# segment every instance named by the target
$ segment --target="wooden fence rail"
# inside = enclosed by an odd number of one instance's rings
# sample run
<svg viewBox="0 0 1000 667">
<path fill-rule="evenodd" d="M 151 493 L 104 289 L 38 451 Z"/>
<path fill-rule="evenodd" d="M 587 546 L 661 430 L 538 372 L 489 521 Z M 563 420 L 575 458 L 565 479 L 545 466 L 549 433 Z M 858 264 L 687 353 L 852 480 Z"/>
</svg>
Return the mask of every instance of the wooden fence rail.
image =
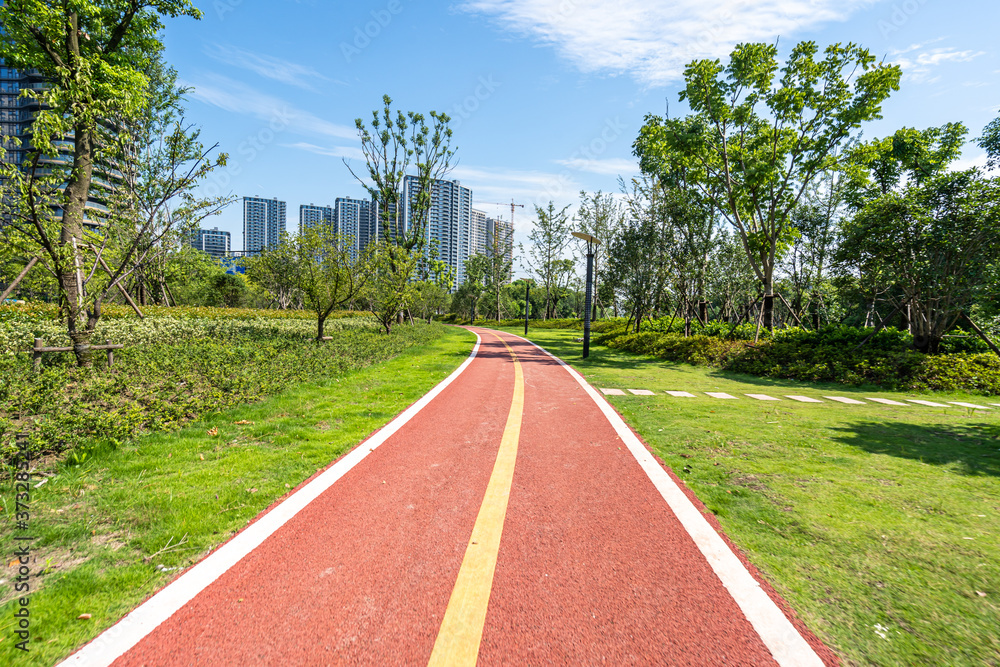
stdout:
<svg viewBox="0 0 1000 667">
<path fill-rule="evenodd" d="M 33 351 L 33 368 L 37 372 L 41 369 L 42 354 L 48 352 L 72 352 L 76 349 L 73 347 L 45 347 L 43 340 L 35 337 Z M 112 367 L 114 362 L 114 350 L 124 348 L 124 344 L 112 344 L 109 339 L 105 345 L 91 345 L 87 347 L 92 350 L 106 350 L 108 359 L 108 368 Z"/>
</svg>

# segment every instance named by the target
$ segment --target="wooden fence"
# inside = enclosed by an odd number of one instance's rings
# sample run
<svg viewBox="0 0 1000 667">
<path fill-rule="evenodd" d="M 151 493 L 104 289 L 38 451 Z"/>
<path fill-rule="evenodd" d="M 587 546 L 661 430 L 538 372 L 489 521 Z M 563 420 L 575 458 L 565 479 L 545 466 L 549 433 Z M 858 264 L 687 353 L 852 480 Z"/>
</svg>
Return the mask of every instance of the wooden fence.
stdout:
<svg viewBox="0 0 1000 667">
<path fill-rule="evenodd" d="M 48 352 L 71 352 L 75 351 L 75 347 L 45 347 L 43 340 L 35 337 L 33 351 L 33 368 L 37 372 L 41 369 L 42 354 Z M 91 345 L 86 347 L 92 350 L 106 350 L 108 359 L 108 368 L 112 367 L 114 362 L 114 350 L 124 348 L 124 344 L 113 344 L 108 340 L 105 345 Z"/>
</svg>

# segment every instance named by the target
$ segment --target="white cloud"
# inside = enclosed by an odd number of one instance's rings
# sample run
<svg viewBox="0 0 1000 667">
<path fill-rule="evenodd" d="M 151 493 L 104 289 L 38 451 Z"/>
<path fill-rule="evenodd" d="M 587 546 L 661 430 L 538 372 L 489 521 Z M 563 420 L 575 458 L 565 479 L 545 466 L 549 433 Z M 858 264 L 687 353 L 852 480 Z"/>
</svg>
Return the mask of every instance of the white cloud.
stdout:
<svg viewBox="0 0 1000 667">
<path fill-rule="evenodd" d="M 602 159 L 573 158 L 564 160 L 556 160 L 555 162 L 575 170 L 602 175 L 617 176 L 630 176 L 639 172 L 638 164 L 633 160 L 620 158 Z"/>
<path fill-rule="evenodd" d="M 962 171 L 973 168 L 977 168 L 986 172 L 987 156 L 984 152 L 969 156 L 963 156 L 949 165 L 949 171 Z"/>
<path fill-rule="evenodd" d="M 554 47 L 559 54 L 584 72 L 630 74 L 642 83 L 653 86 L 679 79 L 686 64 L 696 58 L 724 58 L 738 42 L 772 41 L 778 36 L 788 36 L 829 22 L 845 20 L 858 8 L 871 4 L 873 0 L 680 0 L 669 2 L 651 2 L 647 0 L 619 0 L 613 3 L 602 0 L 466 0 L 460 9 L 492 17 L 503 27 Z"/>
<path fill-rule="evenodd" d="M 312 68 L 278 58 L 264 55 L 260 55 L 229 45 L 211 44 L 206 46 L 205 51 L 206 55 L 218 61 L 256 73 L 260 76 L 294 86 L 310 90 L 316 90 L 316 83 L 328 83 L 332 81 Z"/>
<path fill-rule="evenodd" d="M 293 148 L 325 156 L 364 161 L 365 157 L 362 151 L 356 147 L 335 146 L 325 147 L 305 142 L 298 142 L 291 144 L 280 144 L 284 147 Z"/>
<path fill-rule="evenodd" d="M 941 40 L 932 41 L 912 45 L 904 49 L 893 52 L 890 56 L 890 60 L 901 67 L 905 79 L 917 83 L 932 83 L 938 81 L 941 77 L 932 73 L 933 69 L 945 64 L 969 62 L 985 54 L 985 51 L 959 50 L 949 47 L 925 48 L 930 44 Z"/>
<path fill-rule="evenodd" d="M 282 99 L 269 96 L 241 83 L 219 75 L 207 75 L 207 81 L 201 83 L 183 82 L 184 86 L 192 88 L 191 98 L 230 112 L 252 116 L 271 125 L 273 129 L 289 130 L 302 134 L 309 134 L 357 140 L 357 128 L 332 123 L 311 113 L 294 107 Z"/>
<path fill-rule="evenodd" d="M 534 215 L 534 205 L 546 206 L 551 199 L 558 208 L 575 202 L 582 187 L 567 170 L 560 172 L 529 171 L 463 166 L 459 165 L 447 177 L 460 180 L 463 185 L 472 189 L 474 197 L 473 206 L 492 215 L 502 215 L 505 220 L 510 218 L 509 201 L 513 198 L 516 203 L 526 205 L 515 210 L 515 229 L 519 232 L 529 231 Z"/>
</svg>

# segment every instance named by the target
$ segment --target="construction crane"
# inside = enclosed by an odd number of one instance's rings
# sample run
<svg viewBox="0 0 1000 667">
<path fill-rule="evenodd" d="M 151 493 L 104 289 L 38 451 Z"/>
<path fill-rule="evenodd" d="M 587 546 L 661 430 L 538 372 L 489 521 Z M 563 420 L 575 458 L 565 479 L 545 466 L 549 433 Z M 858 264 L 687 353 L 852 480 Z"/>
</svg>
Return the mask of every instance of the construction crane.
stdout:
<svg viewBox="0 0 1000 667">
<path fill-rule="evenodd" d="M 515 204 L 513 198 L 512 199 L 509 205 L 511 209 L 511 217 L 510 221 L 511 225 L 511 228 L 513 228 L 513 222 L 515 207 L 519 207 L 524 208 L 524 204 Z M 486 202 L 482 204 L 485 205 L 508 206 L 508 204 L 504 203 L 494 203 Z"/>
</svg>

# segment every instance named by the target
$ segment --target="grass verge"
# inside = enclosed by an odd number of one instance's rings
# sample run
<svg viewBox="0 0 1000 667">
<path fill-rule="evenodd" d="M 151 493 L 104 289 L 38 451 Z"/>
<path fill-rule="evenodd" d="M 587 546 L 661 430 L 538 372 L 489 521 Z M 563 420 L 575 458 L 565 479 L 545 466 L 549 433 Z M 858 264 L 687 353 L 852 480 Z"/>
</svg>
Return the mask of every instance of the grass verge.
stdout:
<svg viewBox="0 0 1000 667">
<path fill-rule="evenodd" d="M 579 331 L 533 330 L 529 337 L 579 370 L 593 386 L 656 390 L 659 396 L 608 396 L 613 405 L 655 451 L 697 493 L 731 537 L 808 624 L 849 665 L 1000 665 L 1000 467 L 1000 407 L 986 413 L 955 407 L 819 404 L 757 402 L 742 394 L 866 397 L 983 403 L 984 397 L 965 394 L 900 394 L 873 389 L 766 379 L 665 361 L 595 346 L 587 360 L 580 359 Z M 728 392 L 741 400 L 665 396 L 665 390 Z"/>
<path fill-rule="evenodd" d="M 450 328 L 432 342 L 407 349 L 391 360 L 320 382 L 298 385 L 256 404 L 216 412 L 179 432 L 142 437 L 126 447 L 95 451 L 79 466 L 65 464 L 41 487 L 31 493 L 32 564 L 30 653 L 15 650 L 12 580 L 18 567 L 5 563 L 0 575 L 0 665 L 51 665 L 108 627 L 248 523 L 257 514 L 386 423 L 453 371 L 469 355 L 475 336 L 463 330 Z M 3 553 L 12 555 L 14 498 L 7 484 L 2 493 Z M 164 573 L 158 567 L 180 568 Z"/>
</svg>

